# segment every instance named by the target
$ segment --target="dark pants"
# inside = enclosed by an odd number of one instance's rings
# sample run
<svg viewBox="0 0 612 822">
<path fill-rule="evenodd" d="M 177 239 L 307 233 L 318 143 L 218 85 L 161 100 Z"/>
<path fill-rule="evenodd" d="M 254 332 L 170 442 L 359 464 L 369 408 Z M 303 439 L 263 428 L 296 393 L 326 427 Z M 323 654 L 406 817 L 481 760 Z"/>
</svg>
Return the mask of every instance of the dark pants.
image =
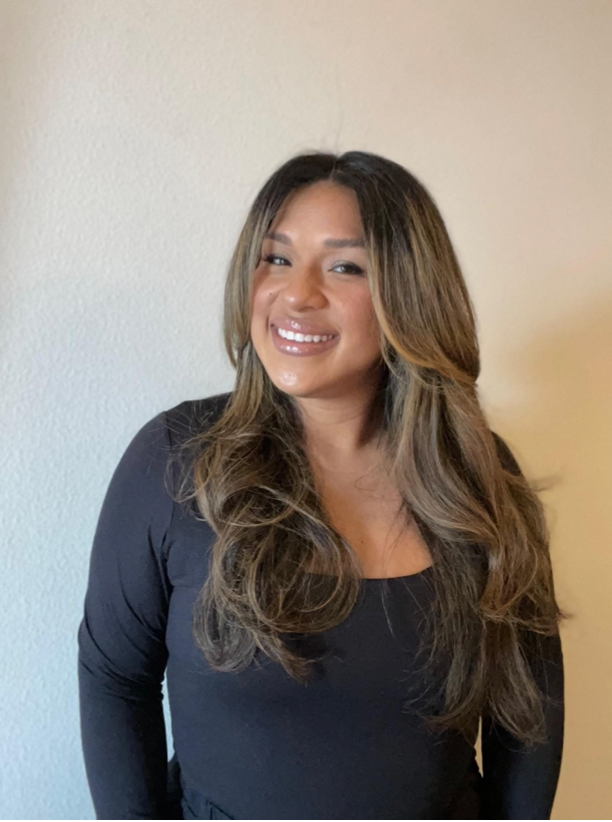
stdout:
<svg viewBox="0 0 612 822">
<path fill-rule="evenodd" d="M 192 797 L 183 791 L 178 760 L 175 753 L 168 764 L 167 800 L 168 808 L 167 819 L 185 819 L 189 820 L 204 819 L 234 819 L 209 801 L 198 797 Z M 466 781 L 452 803 L 445 818 L 450 819 L 478 819 L 479 799 L 479 791 L 481 776 L 475 758 Z"/>
<path fill-rule="evenodd" d="M 180 778 L 180 767 L 175 753 L 168 763 L 167 778 L 167 810 L 168 814 L 167 818 L 172 820 L 183 819 L 183 815 L 181 802 L 182 798 L 182 788 Z"/>
<path fill-rule="evenodd" d="M 181 782 L 180 767 L 175 753 L 168 763 L 167 780 L 167 814 L 166 819 L 229 819 L 233 818 L 209 801 L 200 797 L 191 798 L 184 790 Z"/>
</svg>

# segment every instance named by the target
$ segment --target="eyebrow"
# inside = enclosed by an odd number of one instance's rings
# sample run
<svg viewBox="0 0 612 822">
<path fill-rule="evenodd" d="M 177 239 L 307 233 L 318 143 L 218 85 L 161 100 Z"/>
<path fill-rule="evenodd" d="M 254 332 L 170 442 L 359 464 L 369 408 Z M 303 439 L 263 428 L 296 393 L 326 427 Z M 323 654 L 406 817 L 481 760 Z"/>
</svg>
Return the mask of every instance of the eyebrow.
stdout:
<svg viewBox="0 0 612 822">
<path fill-rule="evenodd" d="M 363 238 L 328 238 L 323 243 L 324 246 L 332 248 L 366 247 Z M 290 237 L 284 233 L 274 232 L 273 231 L 266 233 L 265 238 L 273 240 L 291 246 L 292 244 Z"/>
</svg>

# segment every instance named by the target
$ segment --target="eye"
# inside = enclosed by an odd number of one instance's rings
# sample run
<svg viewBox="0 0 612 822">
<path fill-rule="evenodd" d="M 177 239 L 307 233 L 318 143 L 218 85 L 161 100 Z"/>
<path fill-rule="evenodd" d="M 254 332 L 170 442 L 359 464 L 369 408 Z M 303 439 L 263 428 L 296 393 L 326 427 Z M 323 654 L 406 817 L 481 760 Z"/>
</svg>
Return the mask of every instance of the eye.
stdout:
<svg viewBox="0 0 612 822">
<path fill-rule="evenodd" d="M 285 263 L 289 262 L 284 258 L 274 254 L 269 254 L 261 258 L 263 261 L 268 262 L 272 264 L 274 259 L 275 260 L 284 260 Z"/>
<path fill-rule="evenodd" d="M 343 268 L 347 270 L 338 273 L 356 275 L 363 275 L 364 273 L 363 269 L 355 264 L 341 262 L 333 266 L 332 270 L 336 270 L 338 268 Z M 287 264 L 290 262 L 281 256 L 274 254 L 269 254 L 262 257 L 262 261 L 275 265 L 274 261 L 281 260 L 283 261 L 282 265 Z"/>
<path fill-rule="evenodd" d="M 346 273 L 360 275 L 364 273 L 362 269 L 358 266 L 354 264 L 346 263 L 339 263 L 334 266 L 334 270 L 339 267 L 343 267 L 349 270 L 341 273 Z"/>
</svg>

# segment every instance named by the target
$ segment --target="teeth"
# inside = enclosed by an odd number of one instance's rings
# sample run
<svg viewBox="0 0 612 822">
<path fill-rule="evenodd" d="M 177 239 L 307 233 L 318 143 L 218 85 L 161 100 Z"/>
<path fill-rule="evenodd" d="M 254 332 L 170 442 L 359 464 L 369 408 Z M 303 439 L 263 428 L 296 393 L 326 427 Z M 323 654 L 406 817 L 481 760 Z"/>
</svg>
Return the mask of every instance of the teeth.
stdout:
<svg viewBox="0 0 612 822">
<path fill-rule="evenodd" d="M 331 338 L 334 335 L 306 335 L 278 328 L 278 332 L 280 336 L 286 339 L 301 342 L 324 342 Z"/>
</svg>

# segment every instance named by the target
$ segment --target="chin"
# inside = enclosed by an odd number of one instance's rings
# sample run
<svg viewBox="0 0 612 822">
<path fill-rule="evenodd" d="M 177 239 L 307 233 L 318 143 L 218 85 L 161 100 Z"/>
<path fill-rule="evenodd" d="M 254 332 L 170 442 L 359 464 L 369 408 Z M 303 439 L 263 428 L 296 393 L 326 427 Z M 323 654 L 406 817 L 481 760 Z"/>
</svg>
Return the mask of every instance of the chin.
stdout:
<svg viewBox="0 0 612 822">
<path fill-rule="evenodd" d="M 337 385 L 327 383 L 321 384 L 312 384 L 306 385 L 301 381 L 292 385 L 274 380 L 273 381 L 278 390 L 296 399 L 317 399 L 331 398 L 337 396 Z"/>
</svg>

